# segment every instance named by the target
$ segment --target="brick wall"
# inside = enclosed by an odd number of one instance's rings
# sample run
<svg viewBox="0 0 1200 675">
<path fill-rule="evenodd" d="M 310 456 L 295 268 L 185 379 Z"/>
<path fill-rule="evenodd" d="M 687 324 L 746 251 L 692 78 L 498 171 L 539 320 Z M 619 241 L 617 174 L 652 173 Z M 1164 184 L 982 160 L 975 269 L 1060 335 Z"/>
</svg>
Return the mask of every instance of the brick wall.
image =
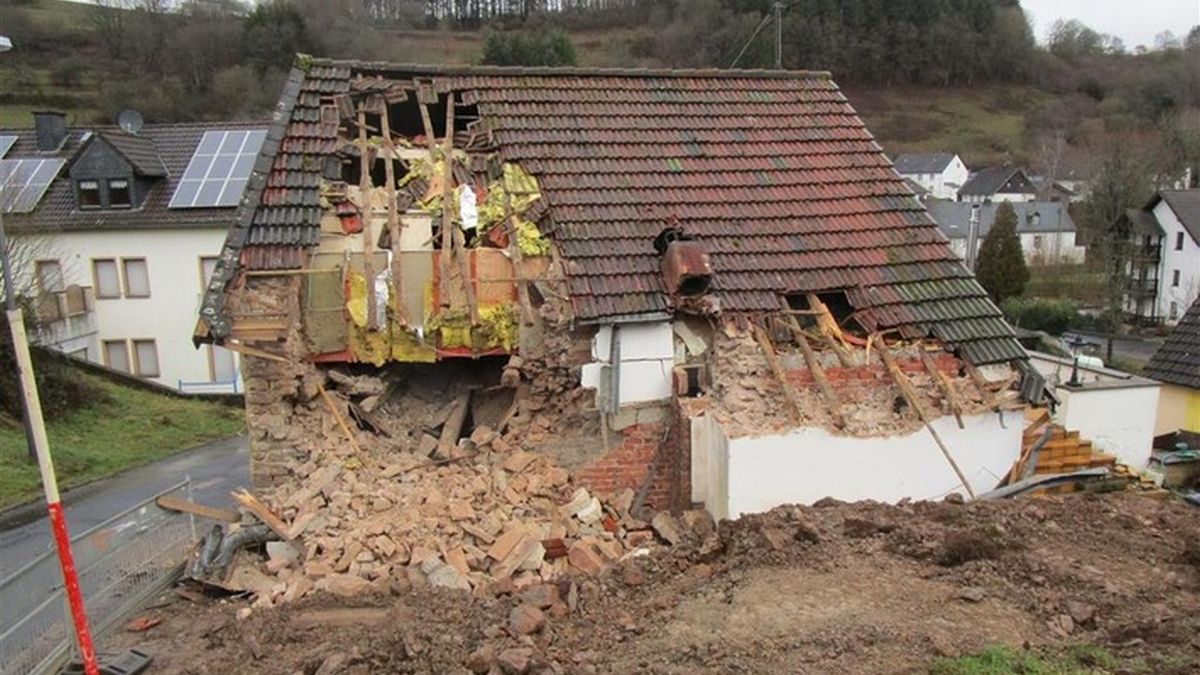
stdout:
<svg viewBox="0 0 1200 675">
<path fill-rule="evenodd" d="M 879 381 L 890 384 L 893 380 L 886 367 L 879 362 L 868 366 L 844 367 L 825 367 L 825 376 L 834 388 L 847 387 Z M 958 378 L 962 366 L 961 362 L 953 355 L 943 353 L 931 358 L 939 371 L 951 378 Z M 794 386 L 801 387 L 816 385 L 810 369 L 802 368 L 786 371 L 787 378 Z M 920 359 L 907 359 L 897 358 L 896 363 L 900 370 L 909 376 L 928 373 Z"/>
<path fill-rule="evenodd" d="M 589 464 L 574 472 L 576 482 L 601 495 L 610 495 L 627 488 L 638 491 L 646 480 L 650 481 L 646 494 L 645 504 L 654 509 L 679 509 L 687 506 L 690 495 L 690 452 L 686 434 L 679 434 L 679 411 L 674 409 L 671 414 L 656 422 L 635 424 L 616 432 L 612 438 L 619 439 L 614 448 Z M 656 466 L 654 459 L 662 453 Z M 653 466 L 655 474 L 650 475 Z"/>
<path fill-rule="evenodd" d="M 252 484 L 257 490 L 269 489 L 283 482 L 300 454 L 299 432 L 291 423 L 298 392 L 304 376 L 312 367 L 299 358 L 299 278 L 249 278 L 242 287 L 231 290 L 227 311 L 233 321 L 260 316 L 286 314 L 294 319 L 284 342 L 256 343 L 252 345 L 292 359 L 288 364 L 244 354 L 241 360 L 242 373 L 245 384 L 245 410 L 250 443 Z"/>
</svg>

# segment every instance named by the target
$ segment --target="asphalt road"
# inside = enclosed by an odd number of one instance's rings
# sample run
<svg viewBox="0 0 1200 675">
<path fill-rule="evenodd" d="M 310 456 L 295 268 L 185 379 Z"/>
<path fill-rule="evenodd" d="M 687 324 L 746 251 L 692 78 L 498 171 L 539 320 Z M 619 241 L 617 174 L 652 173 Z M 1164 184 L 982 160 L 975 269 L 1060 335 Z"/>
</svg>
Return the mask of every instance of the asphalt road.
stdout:
<svg viewBox="0 0 1200 675">
<path fill-rule="evenodd" d="M 250 485 L 248 441 L 245 435 L 210 443 L 139 468 L 64 493 L 68 526 L 72 536 L 81 533 L 142 501 L 152 497 L 189 476 L 193 485 L 193 499 L 206 505 L 228 507 L 233 505 L 228 493 L 237 488 Z M 43 504 L 35 504 L 29 507 L 15 509 L 0 516 L 0 578 L 5 577 L 53 546 Z"/>
</svg>

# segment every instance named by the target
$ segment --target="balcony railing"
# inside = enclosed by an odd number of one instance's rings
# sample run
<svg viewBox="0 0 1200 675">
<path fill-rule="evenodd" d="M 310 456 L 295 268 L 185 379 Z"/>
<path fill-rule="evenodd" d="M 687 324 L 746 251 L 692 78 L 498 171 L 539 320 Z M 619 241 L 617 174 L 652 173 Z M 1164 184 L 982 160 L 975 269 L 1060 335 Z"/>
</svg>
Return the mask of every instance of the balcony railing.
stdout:
<svg viewBox="0 0 1200 675">
<path fill-rule="evenodd" d="M 1149 278 L 1145 279 L 1130 279 L 1127 283 L 1127 288 L 1132 295 L 1153 295 L 1157 294 L 1159 280 L 1154 278 Z"/>
<path fill-rule="evenodd" d="M 94 297 L 92 288 L 73 285 L 61 291 L 42 292 L 34 298 L 33 315 L 34 341 L 41 346 L 59 346 L 71 340 L 96 333 L 97 327 L 94 311 Z"/>
</svg>

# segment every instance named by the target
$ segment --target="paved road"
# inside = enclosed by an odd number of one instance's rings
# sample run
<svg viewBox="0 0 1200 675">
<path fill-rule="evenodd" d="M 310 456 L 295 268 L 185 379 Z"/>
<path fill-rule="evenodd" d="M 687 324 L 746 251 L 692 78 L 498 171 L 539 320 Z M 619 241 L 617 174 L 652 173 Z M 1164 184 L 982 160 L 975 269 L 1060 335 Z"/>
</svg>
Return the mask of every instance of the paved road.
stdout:
<svg viewBox="0 0 1200 675">
<path fill-rule="evenodd" d="M 193 499 L 204 504 L 223 507 L 232 505 L 229 492 L 236 488 L 250 485 L 248 444 L 246 437 L 242 436 L 210 443 L 139 468 L 72 490 L 64 495 L 68 525 L 72 535 L 81 533 L 139 502 L 152 497 L 189 476 L 193 484 Z M 53 546 L 43 505 L 37 504 L 30 508 L 17 509 L 0 517 L 0 579 L 9 574 Z"/>
<path fill-rule="evenodd" d="M 1113 342 L 1113 354 L 1116 358 L 1145 365 L 1165 340 L 1160 338 L 1136 336 L 1119 336 Z M 1107 349 L 1106 345 L 1107 339 L 1104 335 L 1077 331 L 1091 341 L 1095 341 L 1096 346 L 1089 352 L 1103 359 L 1106 355 Z"/>
</svg>

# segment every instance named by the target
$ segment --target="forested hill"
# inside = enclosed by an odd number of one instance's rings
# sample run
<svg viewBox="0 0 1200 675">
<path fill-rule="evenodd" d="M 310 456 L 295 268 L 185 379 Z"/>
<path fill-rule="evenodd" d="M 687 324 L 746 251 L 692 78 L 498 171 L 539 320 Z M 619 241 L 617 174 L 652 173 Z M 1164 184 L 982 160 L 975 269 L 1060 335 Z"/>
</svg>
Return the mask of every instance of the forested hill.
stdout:
<svg viewBox="0 0 1200 675">
<path fill-rule="evenodd" d="M 51 0 L 0 0 L 0 33 L 12 38 L 15 49 L 0 56 L 0 125 L 30 125 L 30 110 L 50 107 L 68 111 L 76 122 L 110 122 L 119 110 L 134 107 L 155 122 L 261 116 L 269 113 L 294 53 L 407 62 L 660 67 L 770 67 L 774 61 L 773 0 L 265 0 L 253 6 L 238 0 L 99 0 L 89 5 Z M 1153 50 L 1132 52 L 1115 40 L 1074 22 L 1057 25 L 1046 48 L 1037 45 L 1018 0 L 785 0 L 782 28 L 783 67 L 831 70 L 889 151 L 917 149 L 954 150 L 977 162 L 1032 161 L 1051 142 L 1067 157 L 1118 136 L 1162 141 L 1200 108 L 1200 30 L 1176 26 L 1186 37 L 1165 37 Z"/>
</svg>

